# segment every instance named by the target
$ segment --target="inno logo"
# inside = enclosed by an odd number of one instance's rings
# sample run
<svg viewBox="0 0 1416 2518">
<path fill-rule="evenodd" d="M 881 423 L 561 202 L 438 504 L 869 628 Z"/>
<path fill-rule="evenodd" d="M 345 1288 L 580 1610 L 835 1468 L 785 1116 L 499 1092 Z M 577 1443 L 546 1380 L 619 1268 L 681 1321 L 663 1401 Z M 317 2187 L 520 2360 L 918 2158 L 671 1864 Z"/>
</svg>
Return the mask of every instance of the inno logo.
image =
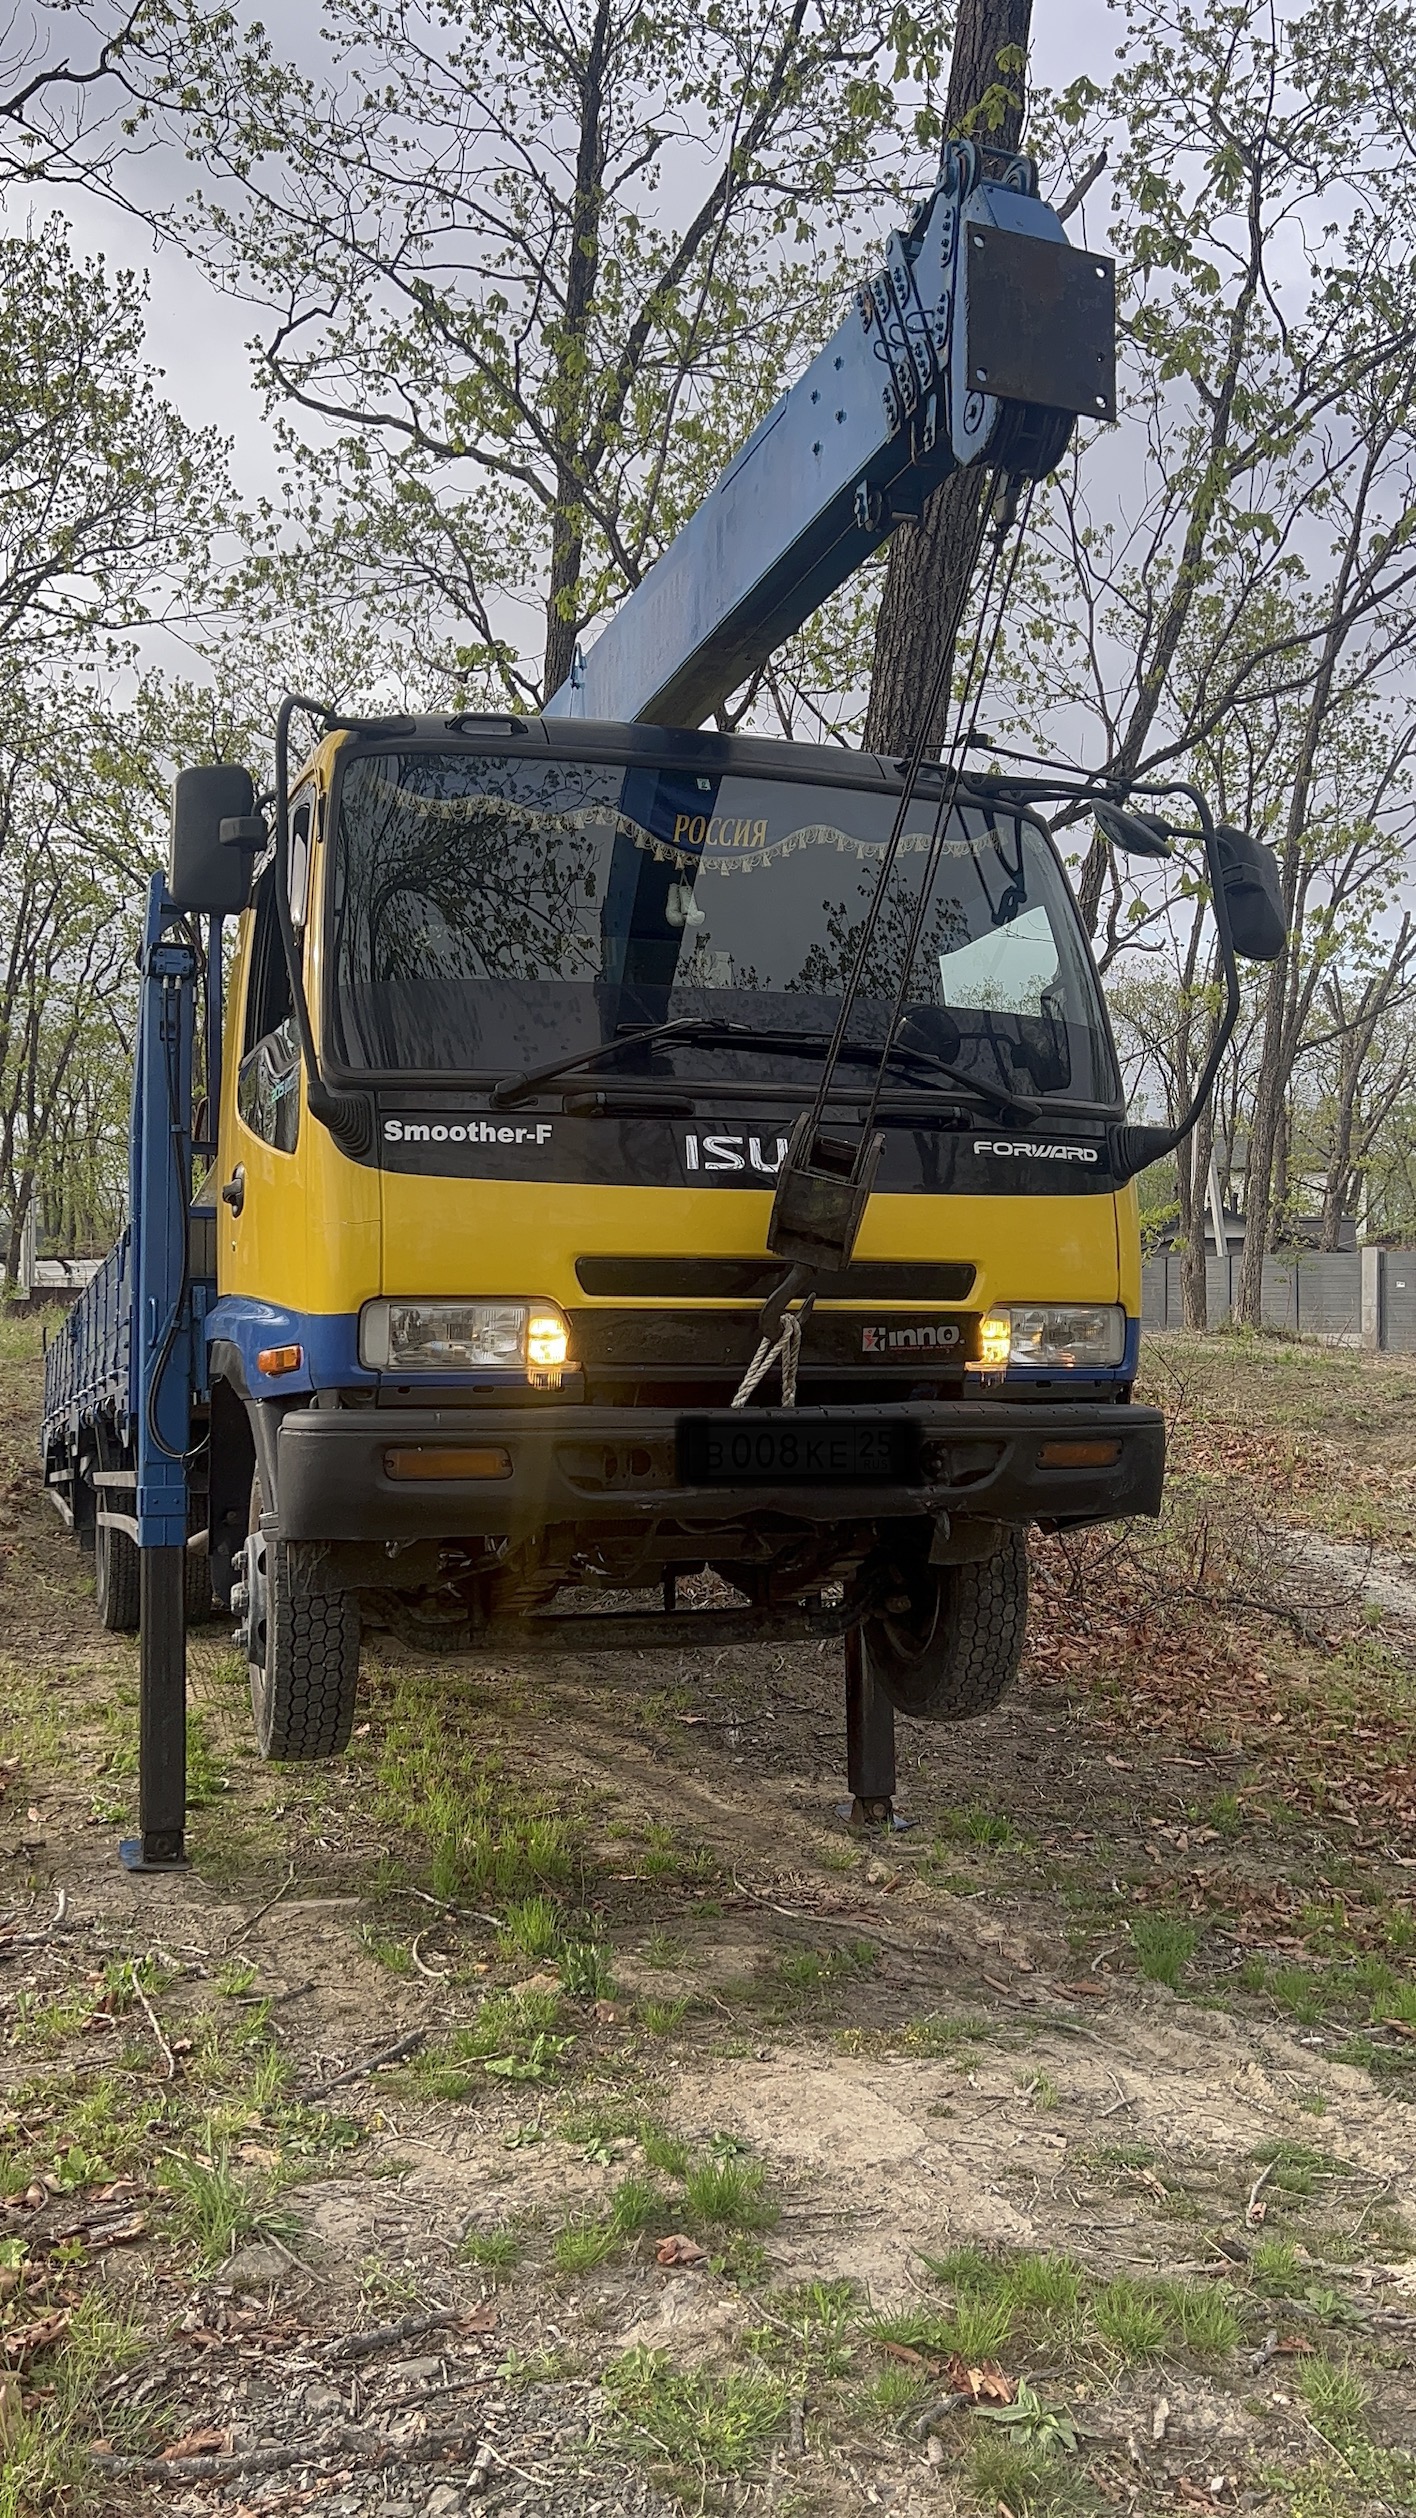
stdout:
<svg viewBox="0 0 1416 2518">
<path fill-rule="evenodd" d="M 728 1133 L 702 1135 L 689 1132 L 684 1141 L 685 1170 L 724 1173 L 750 1171 L 774 1178 L 787 1152 L 787 1138 L 779 1135 L 775 1141 L 775 1154 L 768 1154 L 760 1137 Z"/>
<path fill-rule="evenodd" d="M 918 1352 L 953 1348 L 959 1343 L 960 1329 L 953 1322 L 896 1326 L 865 1326 L 862 1330 L 862 1352 L 866 1354 L 883 1354 L 889 1352 Z"/>
<path fill-rule="evenodd" d="M 502 1125 L 480 1120 L 458 1123 L 410 1121 L 388 1118 L 383 1123 L 383 1140 L 396 1144 L 420 1143 L 490 1145 L 517 1145 L 530 1142 L 540 1148 L 552 1137 L 553 1123 Z"/>
<path fill-rule="evenodd" d="M 974 1154 L 1095 1164 L 1100 1160 L 1097 1147 L 1058 1143 L 1043 1143 L 1031 1141 L 977 1140 L 973 1144 Z"/>
</svg>

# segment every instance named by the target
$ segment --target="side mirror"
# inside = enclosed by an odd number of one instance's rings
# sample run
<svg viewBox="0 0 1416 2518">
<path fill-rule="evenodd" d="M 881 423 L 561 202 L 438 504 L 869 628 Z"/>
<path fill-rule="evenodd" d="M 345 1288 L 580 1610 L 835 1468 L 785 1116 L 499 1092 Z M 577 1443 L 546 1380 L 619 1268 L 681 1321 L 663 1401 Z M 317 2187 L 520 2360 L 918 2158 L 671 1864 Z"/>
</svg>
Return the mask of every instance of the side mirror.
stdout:
<svg viewBox="0 0 1416 2518">
<path fill-rule="evenodd" d="M 1281 881 L 1276 857 L 1271 847 L 1228 825 L 1219 825 L 1215 832 L 1215 847 L 1228 908 L 1234 949 L 1244 959 L 1271 963 L 1282 953 L 1286 940 Z"/>
<path fill-rule="evenodd" d="M 1093 818 L 1102 836 L 1125 853 L 1155 859 L 1166 859 L 1172 854 L 1172 839 L 1168 827 L 1155 817 L 1116 804 L 1096 803 L 1093 807 Z"/>
<path fill-rule="evenodd" d="M 255 814 L 255 791 L 250 772 L 235 764 L 195 767 L 180 772 L 175 782 L 168 886 L 172 899 L 180 908 L 220 915 L 237 914 L 247 906 L 253 863 L 264 841 L 264 826 Z"/>
</svg>

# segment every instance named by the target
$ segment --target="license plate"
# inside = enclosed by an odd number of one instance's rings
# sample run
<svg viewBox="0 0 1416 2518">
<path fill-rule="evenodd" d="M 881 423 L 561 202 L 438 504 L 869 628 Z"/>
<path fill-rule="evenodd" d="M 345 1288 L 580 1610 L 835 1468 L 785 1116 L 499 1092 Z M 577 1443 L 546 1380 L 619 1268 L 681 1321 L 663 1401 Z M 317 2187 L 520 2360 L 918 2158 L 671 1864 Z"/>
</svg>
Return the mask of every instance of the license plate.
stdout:
<svg viewBox="0 0 1416 2518">
<path fill-rule="evenodd" d="M 811 1418 L 765 1421 L 734 1414 L 680 1419 L 678 1433 L 680 1481 L 690 1485 L 866 1484 L 911 1482 L 917 1470 L 918 1438 L 916 1427 L 900 1420 Z"/>
</svg>

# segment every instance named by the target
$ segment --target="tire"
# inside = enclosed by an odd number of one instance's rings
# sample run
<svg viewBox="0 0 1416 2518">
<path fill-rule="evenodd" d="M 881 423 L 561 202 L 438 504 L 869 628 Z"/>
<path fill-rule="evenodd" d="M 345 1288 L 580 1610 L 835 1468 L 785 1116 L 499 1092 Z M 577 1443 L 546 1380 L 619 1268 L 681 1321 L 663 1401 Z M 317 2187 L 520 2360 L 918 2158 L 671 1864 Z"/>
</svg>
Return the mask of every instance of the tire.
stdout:
<svg viewBox="0 0 1416 2518">
<path fill-rule="evenodd" d="M 1028 1597 L 1027 1537 L 1023 1529 L 1009 1529 L 998 1551 L 983 1561 L 936 1568 L 920 1563 L 909 1569 L 910 1605 L 905 1613 L 880 1615 L 865 1622 L 862 1639 L 870 1671 L 897 1712 L 921 1721 L 952 1722 L 971 1719 L 993 1710 L 1005 1697 L 1015 1678 L 1025 1639 Z"/>
<path fill-rule="evenodd" d="M 137 1633 L 140 1622 L 140 1557 L 137 1545 L 126 1532 L 100 1522 L 95 1532 L 95 1576 L 97 1609 L 102 1626 L 111 1633 Z"/>
<path fill-rule="evenodd" d="M 259 1485 L 253 1487 L 250 1530 L 245 1557 L 247 1660 L 258 1753 L 272 1762 L 306 1762 L 334 1756 L 346 1748 L 353 1728 L 360 1652 L 360 1622 L 357 1602 L 351 1594 L 316 1591 L 304 1579 L 304 1549 L 262 1530 Z"/>
<path fill-rule="evenodd" d="M 184 1601 L 185 1623 L 189 1627 L 206 1622 L 216 1615 L 216 1608 L 212 1593 L 207 1549 L 189 1550 L 186 1559 L 184 1583 Z"/>
</svg>

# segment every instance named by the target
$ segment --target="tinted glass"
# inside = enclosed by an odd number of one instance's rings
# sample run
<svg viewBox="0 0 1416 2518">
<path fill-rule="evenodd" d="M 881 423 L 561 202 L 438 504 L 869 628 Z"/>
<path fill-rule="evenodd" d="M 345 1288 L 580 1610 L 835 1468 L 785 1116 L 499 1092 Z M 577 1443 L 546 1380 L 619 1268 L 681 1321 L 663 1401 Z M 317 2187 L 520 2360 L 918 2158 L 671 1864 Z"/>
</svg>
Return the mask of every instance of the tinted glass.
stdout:
<svg viewBox="0 0 1416 2518">
<path fill-rule="evenodd" d="M 342 780 L 334 881 L 336 1043 L 350 1066 L 496 1074 L 585 1049 L 628 1028 L 691 1015 L 808 1034 L 829 1030 L 863 930 L 895 811 L 894 797 L 855 788 L 607 765 L 415 752 L 353 759 Z M 907 1000 L 906 1040 L 984 1078 L 1030 1092 L 1109 1101 L 1116 1090 L 1093 977 L 1069 894 L 1040 835 L 1018 819 L 964 807 L 944 832 Z M 915 801 L 851 1019 L 851 1037 L 878 1044 L 887 1032 L 908 930 L 934 845 L 936 805 Z M 675 1043 L 654 1054 L 656 1073 L 801 1081 L 817 1062 L 785 1051 L 775 1060 L 708 1045 Z"/>
</svg>

